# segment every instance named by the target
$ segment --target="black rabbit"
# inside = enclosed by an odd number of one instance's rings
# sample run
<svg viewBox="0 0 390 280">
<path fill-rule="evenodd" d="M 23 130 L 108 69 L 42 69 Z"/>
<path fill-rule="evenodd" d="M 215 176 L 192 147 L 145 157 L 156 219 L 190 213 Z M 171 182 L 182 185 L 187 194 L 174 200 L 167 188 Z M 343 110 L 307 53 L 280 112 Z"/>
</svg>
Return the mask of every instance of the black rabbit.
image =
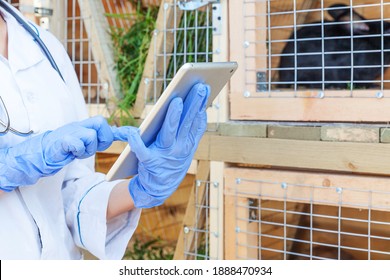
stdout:
<svg viewBox="0 0 390 280">
<path fill-rule="evenodd" d="M 375 87 L 373 80 L 377 79 L 382 73 L 382 66 L 387 67 L 390 62 L 390 22 L 378 20 L 367 20 L 362 16 L 352 10 L 352 20 L 351 16 L 351 8 L 343 4 L 336 4 L 329 7 L 328 13 L 335 21 L 326 21 L 313 25 L 303 27 L 296 31 L 296 44 L 294 43 L 295 33 L 290 36 L 290 40 L 283 49 L 279 67 L 279 81 L 285 84 L 280 83 L 278 87 L 291 87 L 296 83 L 298 87 L 315 88 L 322 88 L 322 80 L 325 88 L 368 88 Z M 382 39 L 382 25 L 383 27 L 383 42 Z M 353 49 L 353 60 L 351 54 Z"/>
</svg>

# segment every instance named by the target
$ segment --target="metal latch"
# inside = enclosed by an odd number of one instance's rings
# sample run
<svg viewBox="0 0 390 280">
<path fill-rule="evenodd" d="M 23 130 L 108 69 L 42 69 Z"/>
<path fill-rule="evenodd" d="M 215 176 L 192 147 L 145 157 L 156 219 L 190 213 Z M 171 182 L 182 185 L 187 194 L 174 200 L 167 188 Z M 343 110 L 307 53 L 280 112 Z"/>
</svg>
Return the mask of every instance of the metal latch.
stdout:
<svg viewBox="0 0 390 280">
<path fill-rule="evenodd" d="M 186 0 L 182 1 L 178 1 L 178 7 L 182 10 L 195 10 L 200 8 L 209 4 L 216 3 L 220 3 L 220 0 Z"/>
<path fill-rule="evenodd" d="M 20 5 L 19 8 L 19 10 L 23 13 L 35 14 L 37 16 L 43 17 L 52 16 L 53 14 L 53 9 L 49 8 L 40 7 L 36 7 L 27 5 Z"/>
</svg>

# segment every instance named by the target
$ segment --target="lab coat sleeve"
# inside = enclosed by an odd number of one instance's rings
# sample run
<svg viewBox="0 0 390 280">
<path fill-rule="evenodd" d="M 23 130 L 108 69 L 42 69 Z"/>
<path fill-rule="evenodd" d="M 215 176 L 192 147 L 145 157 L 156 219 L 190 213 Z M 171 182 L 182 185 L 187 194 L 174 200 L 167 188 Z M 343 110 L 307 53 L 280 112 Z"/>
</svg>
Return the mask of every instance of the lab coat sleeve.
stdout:
<svg viewBox="0 0 390 280">
<path fill-rule="evenodd" d="M 76 160 L 67 167 L 66 177 L 63 186 L 63 193 L 66 218 L 68 226 L 72 233 L 74 241 L 78 246 L 87 250 L 100 259 L 118 259 L 122 258 L 128 243 L 137 226 L 141 211 L 140 209 L 135 209 L 127 213 L 125 213 L 107 222 L 106 217 L 107 207 L 109 196 L 111 191 L 118 181 L 110 182 L 105 181 L 105 175 L 94 171 L 94 157 L 82 160 Z M 50 49 L 53 49 L 53 54 L 59 66 L 74 103 L 76 111 L 75 121 L 87 118 L 88 116 L 84 100 L 79 83 L 72 64 L 67 54 L 61 45 L 49 34 L 42 31 L 44 36 L 48 36 L 47 41 Z"/>
<path fill-rule="evenodd" d="M 75 242 L 78 246 L 87 250 L 100 259 L 121 259 L 123 256 L 128 243 L 137 226 L 141 212 L 139 208 L 120 215 L 106 222 L 106 215 L 108 200 L 111 190 L 119 181 L 109 182 L 105 181 L 105 175 L 100 173 L 92 172 L 82 161 L 79 160 L 72 163 L 67 170 L 67 176 L 78 179 L 70 179 L 65 182 L 63 192 L 66 203 L 65 207 L 67 223 L 72 233 Z"/>
</svg>

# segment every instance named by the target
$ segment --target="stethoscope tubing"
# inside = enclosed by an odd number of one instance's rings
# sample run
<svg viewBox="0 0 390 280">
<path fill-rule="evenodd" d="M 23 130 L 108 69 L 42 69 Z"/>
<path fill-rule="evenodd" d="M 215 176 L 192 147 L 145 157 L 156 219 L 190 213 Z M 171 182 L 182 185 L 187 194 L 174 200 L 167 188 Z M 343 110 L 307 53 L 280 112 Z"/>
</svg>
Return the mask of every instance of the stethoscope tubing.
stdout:
<svg viewBox="0 0 390 280">
<path fill-rule="evenodd" d="M 20 25 L 30 34 L 37 43 L 43 52 L 54 69 L 59 75 L 64 82 L 65 81 L 55 61 L 50 52 L 44 43 L 36 32 L 32 29 L 30 25 L 26 22 L 11 8 L 2 0 L 0 0 L 0 7 L 1 7 L 15 18 Z M 0 135 L 3 135 L 9 132 L 21 136 L 25 136 L 29 135 L 34 132 L 31 130 L 27 132 L 21 132 L 11 127 L 8 111 L 1 97 L 0 96 L 0 101 L 3 105 L 8 122 L 6 123 L 0 120 L 0 125 L 6 127 L 4 131 L 0 132 Z"/>
<path fill-rule="evenodd" d="M 64 79 L 55 61 L 50 52 L 44 43 L 36 32 L 32 29 L 30 25 L 26 22 L 14 11 L 7 5 L 4 1 L 0 0 L 0 6 L 15 18 L 22 26 L 34 39 L 42 50 L 52 66 L 57 72 L 63 81 L 64 81 Z"/>
</svg>

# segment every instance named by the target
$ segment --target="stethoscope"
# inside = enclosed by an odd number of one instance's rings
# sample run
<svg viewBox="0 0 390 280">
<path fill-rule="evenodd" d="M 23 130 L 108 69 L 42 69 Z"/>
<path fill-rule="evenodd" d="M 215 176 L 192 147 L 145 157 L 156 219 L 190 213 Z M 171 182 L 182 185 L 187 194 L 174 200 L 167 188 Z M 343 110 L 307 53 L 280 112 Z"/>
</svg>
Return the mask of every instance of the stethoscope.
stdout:
<svg viewBox="0 0 390 280">
<path fill-rule="evenodd" d="M 15 18 L 20 25 L 31 35 L 49 61 L 52 66 L 59 75 L 64 82 L 64 79 L 55 61 L 50 52 L 44 43 L 39 36 L 39 34 L 33 30 L 29 23 L 25 21 L 7 4 L 2 0 L 0 0 L 0 7 L 1 7 Z M 7 121 L 5 123 L 0 119 L 0 124 L 6 129 L 0 132 L 0 136 L 10 132 L 20 136 L 28 136 L 34 132 L 31 130 L 27 132 L 22 132 L 15 129 L 10 126 L 10 120 L 9 116 L 8 111 L 4 103 L 0 95 L 0 104 L 4 109 Z"/>
</svg>

